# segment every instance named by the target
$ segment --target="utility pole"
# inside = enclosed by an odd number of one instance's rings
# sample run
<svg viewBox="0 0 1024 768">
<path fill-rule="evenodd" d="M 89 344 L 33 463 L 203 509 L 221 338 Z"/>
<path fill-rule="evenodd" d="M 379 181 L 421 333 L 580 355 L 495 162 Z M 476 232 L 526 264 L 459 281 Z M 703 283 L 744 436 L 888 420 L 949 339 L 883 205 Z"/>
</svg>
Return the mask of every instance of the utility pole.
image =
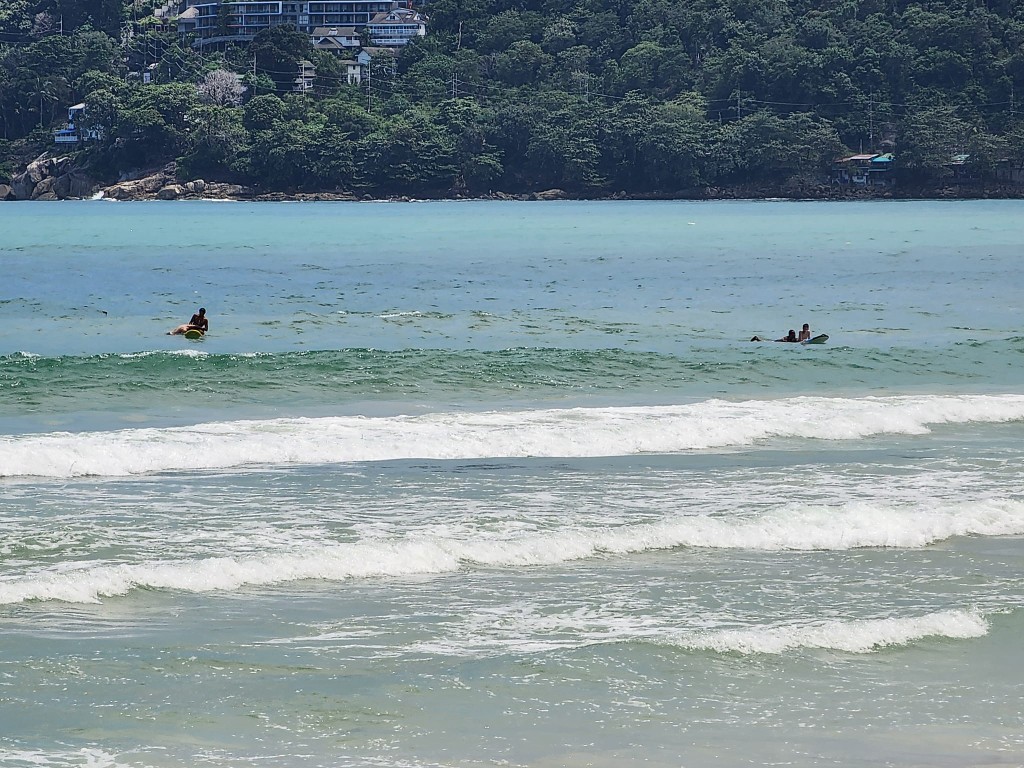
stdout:
<svg viewBox="0 0 1024 768">
<path fill-rule="evenodd" d="M 572 75 L 573 79 L 576 81 L 579 91 L 579 93 L 585 103 L 589 101 L 589 84 L 590 78 L 589 73 L 579 70 L 575 70 Z"/>
<path fill-rule="evenodd" d="M 873 92 L 869 99 L 869 151 L 874 151 L 875 144 L 873 136 Z"/>
</svg>

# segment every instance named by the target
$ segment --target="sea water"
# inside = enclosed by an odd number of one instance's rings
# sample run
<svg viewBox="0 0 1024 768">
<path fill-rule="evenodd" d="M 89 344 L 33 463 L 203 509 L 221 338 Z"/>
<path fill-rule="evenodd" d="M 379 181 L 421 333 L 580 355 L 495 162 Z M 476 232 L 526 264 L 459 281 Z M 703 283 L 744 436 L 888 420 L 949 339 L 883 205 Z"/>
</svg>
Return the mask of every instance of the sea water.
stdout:
<svg viewBox="0 0 1024 768">
<path fill-rule="evenodd" d="M 1024 763 L 1020 651 L 1024 628 L 1024 209 L 1020 202 L 767 202 L 89 203 L 0 205 L 0 767 L 72 766 L 447 766 L 1018 766 Z M 823 346 L 764 343 L 806 323 L 831 337 Z M 211 333 L 196 342 L 166 332 L 205 306 Z"/>
</svg>

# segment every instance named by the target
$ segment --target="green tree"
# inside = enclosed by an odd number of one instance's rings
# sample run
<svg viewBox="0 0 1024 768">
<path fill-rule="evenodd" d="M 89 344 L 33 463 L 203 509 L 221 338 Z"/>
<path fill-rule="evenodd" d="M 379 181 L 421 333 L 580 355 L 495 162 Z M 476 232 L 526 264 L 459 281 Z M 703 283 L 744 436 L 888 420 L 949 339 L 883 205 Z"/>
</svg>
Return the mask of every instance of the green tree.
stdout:
<svg viewBox="0 0 1024 768">
<path fill-rule="evenodd" d="M 245 128 L 250 131 L 262 131 L 269 130 L 284 119 L 285 107 L 280 98 L 274 94 L 264 94 L 253 98 L 245 105 L 243 113 L 243 123 Z"/>
<path fill-rule="evenodd" d="M 969 154 L 969 142 L 977 126 L 958 116 L 956 109 L 951 107 L 933 107 L 916 111 L 900 124 L 899 133 L 898 156 L 902 178 L 917 183 L 938 183 L 952 176 L 954 156 Z"/>
<path fill-rule="evenodd" d="M 143 86 L 129 93 L 127 102 L 119 113 L 115 131 L 116 135 L 121 141 L 122 159 L 129 166 L 150 164 L 168 156 L 175 157 L 187 148 L 187 140 L 190 132 L 189 115 L 197 103 L 197 95 L 195 87 L 189 84 L 174 83 Z"/>
<path fill-rule="evenodd" d="M 219 106 L 201 105 L 189 112 L 189 124 L 193 127 L 188 135 L 183 156 L 178 159 L 177 169 L 178 175 L 181 179 L 210 178 L 225 179 L 236 175 L 241 161 L 247 150 L 248 134 L 242 122 L 242 110 L 238 108 L 227 108 Z"/>
<path fill-rule="evenodd" d="M 512 44 L 504 53 L 498 54 L 495 58 L 495 67 L 498 78 L 511 85 L 523 85 L 536 82 L 547 74 L 553 62 L 553 58 L 544 52 L 540 46 L 530 41 L 521 40 Z"/>
<path fill-rule="evenodd" d="M 660 105 L 652 110 L 651 118 L 640 139 L 641 162 L 640 167 L 653 188 L 662 191 L 674 191 L 692 187 L 705 183 L 707 160 L 713 145 L 710 126 L 705 118 L 705 105 L 699 96 L 693 94 L 670 103 Z"/>
<path fill-rule="evenodd" d="M 62 23 L 65 29 L 76 29 L 87 24 L 112 36 L 119 34 L 121 24 L 124 18 L 124 6 L 122 0 L 53 0 L 53 13 L 62 19 Z"/>
<path fill-rule="evenodd" d="M 724 126 L 718 151 L 725 164 L 722 169 L 723 174 L 735 180 L 743 178 L 780 182 L 827 168 L 831 162 L 844 148 L 833 125 L 809 113 L 798 113 L 782 119 L 764 109 Z"/>
<path fill-rule="evenodd" d="M 257 72 L 268 76 L 275 82 L 278 92 L 283 93 L 291 91 L 298 69 L 298 62 L 303 59 L 308 59 L 313 55 L 309 37 L 290 25 L 281 25 L 258 31 L 251 45 L 251 53 L 255 56 Z"/>
<path fill-rule="evenodd" d="M 359 182 L 369 189 L 390 194 L 422 194 L 448 191 L 455 185 L 458 169 L 455 162 L 453 140 L 433 122 L 429 113 L 420 108 L 389 120 L 359 142 L 358 157 Z"/>
<path fill-rule="evenodd" d="M 600 187 L 603 182 L 599 169 L 601 154 L 598 143 L 599 124 L 587 102 L 563 98 L 560 103 L 552 103 L 541 122 L 535 129 L 531 137 L 526 156 L 532 170 L 535 186 L 541 188 L 561 188 L 574 193 L 588 192 Z"/>
<path fill-rule="evenodd" d="M 248 156 L 248 165 L 257 180 L 270 188 L 291 191 L 301 190 L 313 176 L 312 164 L 317 156 L 322 134 L 327 123 L 320 115 L 320 119 L 303 121 L 295 120 L 278 121 L 266 130 L 259 130 L 252 134 L 250 150 Z"/>
<path fill-rule="evenodd" d="M 28 0 L 9 0 L 0 5 L 0 33 L 6 36 L 14 36 L 26 34 L 31 29 L 33 3 Z"/>
</svg>

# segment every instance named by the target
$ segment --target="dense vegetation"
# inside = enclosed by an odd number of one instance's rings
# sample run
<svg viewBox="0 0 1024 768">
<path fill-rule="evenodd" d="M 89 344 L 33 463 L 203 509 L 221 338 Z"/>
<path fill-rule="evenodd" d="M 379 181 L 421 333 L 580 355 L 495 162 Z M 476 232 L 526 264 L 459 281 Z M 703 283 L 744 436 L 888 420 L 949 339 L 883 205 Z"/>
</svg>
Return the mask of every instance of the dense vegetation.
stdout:
<svg viewBox="0 0 1024 768">
<path fill-rule="evenodd" d="M 965 152 L 982 175 L 1004 161 L 1024 161 L 1024 120 L 1017 105 L 1024 73 L 1024 4 L 1006 0 L 686 0 L 430 0 L 431 35 L 408 46 L 397 60 L 375 58 L 369 84 L 347 85 L 344 62 L 330 54 L 311 51 L 307 37 L 284 27 L 262 33 L 251 46 L 198 53 L 149 21 L 152 0 L 9 0 L 0 6 L 0 138 L 9 149 L 46 149 L 67 105 L 85 99 L 91 122 L 102 126 L 106 137 L 81 151 L 94 173 L 109 176 L 177 159 L 179 177 L 237 181 L 275 190 L 338 190 L 374 194 L 412 194 L 514 192 L 559 188 L 581 195 L 674 193 L 703 186 L 800 183 L 820 178 L 835 156 L 847 150 L 895 151 L 902 183 L 937 184 L 950 173 L 951 156 Z M 314 61 L 318 75 L 313 94 L 289 94 L 297 57 Z M 223 69 L 243 76 L 243 96 L 223 79 Z M 127 75 L 156 63 L 152 85 Z"/>
</svg>

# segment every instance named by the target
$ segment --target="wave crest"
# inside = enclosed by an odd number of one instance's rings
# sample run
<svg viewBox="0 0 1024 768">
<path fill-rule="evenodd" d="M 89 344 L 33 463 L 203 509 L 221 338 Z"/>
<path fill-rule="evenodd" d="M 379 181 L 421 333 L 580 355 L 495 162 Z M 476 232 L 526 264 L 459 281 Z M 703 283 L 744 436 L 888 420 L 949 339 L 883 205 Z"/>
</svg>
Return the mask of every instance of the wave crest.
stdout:
<svg viewBox="0 0 1024 768">
<path fill-rule="evenodd" d="M 209 423 L 186 427 L 14 436 L 0 440 L 0 477 L 33 476 L 63 478 L 82 476 L 121 476 L 162 471 L 226 469 L 256 465 L 340 463 L 405 459 L 476 459 L 502 457 L 592 457 L 716 450 L 749 446 L 775 439 L 846 440 L 886 434 L 925 435 L 933 425 L 974 422 L 991 423 L 1024 420 L 1024 395 L 963 395 L 848 398 L 804 397 L 786 400 L 731 402 L 716 400 L 673 406 L 436 413 L 418 416 L 293 418 Z"/>
<path fill-rule="evenodd" d="M 191 592 L 228 591 L 307 580 L 327 581 L 449 573 L 469 568 L 511 568 L 555 565 L 597 557 L 628 555 L 683 547 L 775 551 L 845 550 L 868 547 L 919 548 L 956 535 L 1024 535 L 1024 501 L 992 500 L 985 502 L 956 504 L 936 509 L 930 507 L 895 508 L 853 504 L 841 508 L 786 506 L 756 517 L 685 516 L 661 522 L 609 527 L 570 527 L 501 537 L 478 530 L 463 538 L 421 532 L 401 537 L 309 546 L 305 541 L 285 551 L 245 556 L 240 555 L 102 565 L 64 566 L 60 571 L 42 570 L 0 580 L 0 604 L 48 600 L 91 604 L 105 597 L 125 595 L 136 589 L 161 589 Z"/>
<path fill-rule="evenodd" d="M 802 625 L 712 631 L 695 636 L 682 636 L 670 644 L 690 650 L 706 650 L 723 653 L 758 654 L 776 655 L 800 649 L 822 649 L 862 654 L 894 646 L 904 646 L 929 637 L 967 639 L 985 636 L 989 629 L 988 621 L 977 612 L 969 610 L 948 610 L 911 618 L 891 618 L 867 620 L 839 620 Z"/>
</svg>

